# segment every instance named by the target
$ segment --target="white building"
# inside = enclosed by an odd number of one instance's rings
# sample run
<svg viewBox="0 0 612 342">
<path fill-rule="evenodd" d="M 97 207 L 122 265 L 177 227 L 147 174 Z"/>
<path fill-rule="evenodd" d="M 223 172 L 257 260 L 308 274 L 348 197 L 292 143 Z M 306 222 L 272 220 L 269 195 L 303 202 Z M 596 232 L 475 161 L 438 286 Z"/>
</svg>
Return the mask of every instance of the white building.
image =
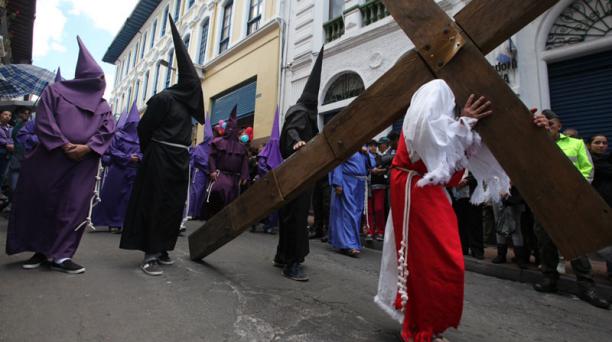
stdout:
<svg viewBox="0 0 612 342">
<path fill-rule="evenodd" d="M 607 0 L 561 0 L 558 4 L 541 16 L 486 57 L 528 107 L 551 108 L 560 115 L 565 126 L 577 128 L 583 138 L 599 132 L 612 136 L 612 2 Z M 372 84 L 406 53 L 413 48 L 413 44 L 386 11 L 380 0 L 303 0 L 290 2 L 285 8 L 285 15 L 288 19 L 286 63 L 283 67 L 282 109 L 286 110 L 299 97 L 320 47 L 325 43 L 325 52 L 319 99 L 319 111 L 322 123 L 346 106 L 365 88 Z M 438 4 L 451 16 L 464 7 L 468 0 L 437 0 Z"/>
</svg>

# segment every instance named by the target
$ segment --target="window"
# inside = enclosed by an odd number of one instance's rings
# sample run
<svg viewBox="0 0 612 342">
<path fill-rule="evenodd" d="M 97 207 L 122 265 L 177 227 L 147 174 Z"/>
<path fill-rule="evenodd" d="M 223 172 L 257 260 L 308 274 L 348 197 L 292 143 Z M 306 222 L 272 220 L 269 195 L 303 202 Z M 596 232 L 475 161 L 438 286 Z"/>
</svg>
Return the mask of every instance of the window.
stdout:
<svg viewBox="0 0 612 342">
<path fill-rule="evenodd" d="M 174 50 L 173 49 L 169 51 L 168 57 L 168 61 L 167 59 L 168 65 L 166 75 L 165 84 L 165 88 L 168 88 L 170 85 L 172 73 L 173 63 L 174 54 Z"/>
<path fill-rule="evenodd" d="M 183 39 L 185 45 L 188 51 L 189 51 L 190 39 L 190 34 L 187 34 Z"/>
<path fill-rule="evenodd" d="M 127 98 L 127 102 L 125 103 L 126 111 L 129 111 L 131 103 L 132 88 L 131 87 L 128 89 Z"/>
<path fill-rule="evenodd" d="M 229 45 L 230 32 L 231 28 L 231 21 L 233 1 L 228 1 L 225 5 L 223 11 L 222 27 L 220 40 L 219 53 L 221 53 L 228 49 Z"/>
<path fill-rule="evenodd" d="M 180 15 L 181 5 L 181 0 L 177 0 L 175 4 L 174 14 L 173 18 L 175 22 L 178 21 Z"/>
<path fill-rule="evenodd" d="M 148 86 L 149 80 L 149 71 L 147 71 L 144 77 L 143 84 L 143 92 L 142 99 L 143 103 L 146 101 L 147 97 Z"/>
<path fill-rule="evenodd" d="M 207 18 L 202 24 L 201 33 L 201 37 L 199 50 L 198 61 L 199 64 L 204 64 L 206 52 L 207 42 L 209 27 L 209 21 Z"/>
<path fill-rule="evenodd" d="M 262 9 L 263 5 L 263 0 L 250 0 L 249 10 L 249 14 L 247 26 L 247 35 L 248 35 L 258 30 L 260 25 Z"/>
<path fill-rule="evenodd" d="M 329 0 L 329 18 L 330 20 L 338 17 L 342 15 L 343 10 L 344 0 Z"/>
<path fill-rule="evenodd" d="M 164 36 L 166 29 L 168 19 L 169 11 L 169 5 L 167 5 L 164 10 L 162 20 L 162 26 L 160 32 L 160 37 Z"/>
<path fill-rule="evenodd" d="M 129 69 L 131 62 L 131 54 L 132 53 L 128 52 L 128 61 L 127 59 L 125 74 L 129 73 Z"/>
<path fill-rule="evenodd" d="M 150 44 L 150 48 L 153 48 L 155 40 L 155 35 L 157 28 L 157 21 L 156 19 L 153 23 L 152 27 L 151 36 Z"/>
<path fill-rule="evenodd" d="M 142 42 L 142 47 L 140 53 L 140 58 L 142 59 L 144 56 L 145 50 L 146 48 L 147 32 L 144 32 Z"/>
<path fill-rule="evenodd" d="M 135 87 L 134 96 L 134 102 L 138 103 L 139 96 L 140 84 L 140 80 L 138 80 Z"/>
<path fill-rule="evenodd" d="M 153 86 L 153 94 L 154 96 L 157 92 L 157 87 L 159 82 L 160 67 L 161 67 L 160 63 L 157 63 L 156 65 L 156 69 L 155 74 Z"/>
<path fill-rule="evenodd" d="M 331 85 L 327 91 L 324 98 L 323 105 L 351 98 L 360 95 L 364 90 L 364 85 L 362 80 L 360 76 L 353 72 L 343 74 L 336 79 Z"/>
<path fill-rule="evenodd" d="M 134 50 L 134 54 L 132 68 L 134 68 L 137 62 L 139 49 L 139 43 L 137 43 L 135 48 Z"/>
<path fill-rule="evenodd" d="M 188 0 L 188 8 L 191 8 L 195 2 L 195 0 Z"/>
<path fill-rule="evenodd" d="M 122 70 L 122 62 L 119 62 L 119 64 L 117 64 L 117 67 L 115 75 L 115 87 L 117 83 L 117 82 L 121 80 Z"/>
</svg>

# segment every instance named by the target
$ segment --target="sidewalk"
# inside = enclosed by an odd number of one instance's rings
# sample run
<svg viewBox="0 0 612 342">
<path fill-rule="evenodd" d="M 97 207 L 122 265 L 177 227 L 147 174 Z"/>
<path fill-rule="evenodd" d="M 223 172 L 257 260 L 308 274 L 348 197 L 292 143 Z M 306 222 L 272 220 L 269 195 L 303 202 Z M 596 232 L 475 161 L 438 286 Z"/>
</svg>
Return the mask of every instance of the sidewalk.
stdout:
<svg viewBox="0 0 612 342">
<path fill-rule="evenodd" d="M 541 279 L 542 275 L 535 264 L 532 258 L 528 269 L 520 269 L 515 263 L 495 264 L 491 262 L 497 253 L 495 247 L 487 247 L 485 250 L 485 260 L 479 260 L 469 256 L 465 256 L 465 266 L 467 271 L 523 283 L 534 283 Z M 608 299 L 612 299 L 612 283 L 607 277 L 605 262 L 590 258 L 593 269 L 593 274 L 596 284 L 597 289 L 601 295 Z M 577 295 L 579 290 L 577 286 L 571 270 L 571 264 L 567 260 L 566 265 L 567 274 L 561 275 L 558 284 L 559 291 Z M 362 242 L 364 247 L 382 251 L 382 241 L 377 241 L 365 242 L 362 236 Z M 514 256 L 511 248 L 508 253 L 509 260 Z"/>
</svg>

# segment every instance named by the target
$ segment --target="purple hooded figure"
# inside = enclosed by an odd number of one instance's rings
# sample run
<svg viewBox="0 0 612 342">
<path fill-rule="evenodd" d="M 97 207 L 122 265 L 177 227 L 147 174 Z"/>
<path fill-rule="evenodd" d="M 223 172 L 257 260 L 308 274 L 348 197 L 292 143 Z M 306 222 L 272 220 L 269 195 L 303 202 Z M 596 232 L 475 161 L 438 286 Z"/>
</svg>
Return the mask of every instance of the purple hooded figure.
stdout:
<svg viewBox="0 0 612 342">
<path fill-rule="evenodd" d="M 170 15 L 168 20 L 170 24 L 178 70 L 178 83 L 151 97 L 147 103 L 147 108 L 137 127 L 140 146 L 143 155 L 133 188 L 124 222 L 120 245 L 121 249 L 139 250 L 144 252 L 144 260 L 140 267 L 146 274 L 154 276 L 163 274 L 160 264 L 170 264 L 174 262 L 167 252 L 174 249 L 179 233 L 185 210 L 189 181 L 189 147 L 192 143 L 193 119 L 203 124 L 204 120 L 203 94 L 200 79 L 185 45 Z"/>
<path fill-rule="evenodd" d="M 82 273 L 86 269 L 71 260 L 77 249 L 86 224 L 94 189 L 100 158 L 110 146 L 115 126 L 110 107 L 102 97 L 106 85 L 103 71 L 77 36 L 80 51 L 73 80 L 56 82 L 50 85 L 42 92 L 36 112 L 35 131 L 40 143 L 22 162 L 21 174 L 14 197 L 8 227 L 6 253 L 11 254 L 27 251 L 36 253 L 24 264 L 23 268 L 35 268 L 48 259 L 52 261 L 52 269 L 70 273 Z"/>
<path fill-rule="evenodd" d="M 280 133 L 279 124 L 279 109 L 277 106 L 275 113 L 274 120 L 270 137 L 263 149 L 257 156 L 257 168 L 258 174 L 261 178 L 270 171 L 280 165 L 283 161 L 283 159 L 280 151 L 279 140 Z M 264 232 L 269 233 L 273 233 L 273 229 L 278 225 L 278 213 L 274 212 L 267 217 L 263 222 L 265 225 Z"/>
<path fill-rule="evenodd" d="M 263 150 L 257 155 L 258 161 L 257 165 L 258 167 L 258 172 L 259 176 L 263 176 L 271 170 L 276 168 L 283 162 L 283 158 L 280 151 L 279 140 L 280 133 L 279 128 L 279 110 L 277 106 L 275 113 L 274 120 L 270 137 Z"/>
<path fill-rule="evenodd" d="M 202 218 L 202 212 L 204 203 L 206 196 L 206 189 L 208 185 L 209 175 L 209 156 L 211 148 L 211 143 L 213 135 L 212 126 L 209 117 L 205 123 L 204 138 L 202 143 L 201 143 L 192 150 L 190 166 L 191 168 L 191 182 L 189 190 L 190 191 L 188 216 L 194 219 L 198 219 Z"/>
<path fill-rule="evenodd" d="M 113 231 L 123 226 L 123 222 L 127 209 L 128 202 L 136 175 L 139 162 L 142 159 L 137 132 L 137 127 L 140 119 L 140 115 L 135 102 L 134 103 L 128 115 L 123 115 L 125 118 L 121 127 L 117 129 L 111 145 L 105 155 L 109 160 L 105 163 L 107 168 L 106 173 L 100 195 L 101 201 L 94 209 L 92 219 L 94 225 L 101 226 L 108 226 Z"/>
<path fill-rule="evenodd" d="M 234 106 L 225 130 L 225 134 L 222 138 L 213 140 L 209 160 L 209 168 L 211 180 L 214 182 L 210 188 L 204 213 L 205 219 L 211 218 L 225 206 L 236 198 L 240 193 L 240 184 L 249 178 L 247 147 L 238 140 L 239 131 L 237 125 L 237 106 Z"/>
</svg>

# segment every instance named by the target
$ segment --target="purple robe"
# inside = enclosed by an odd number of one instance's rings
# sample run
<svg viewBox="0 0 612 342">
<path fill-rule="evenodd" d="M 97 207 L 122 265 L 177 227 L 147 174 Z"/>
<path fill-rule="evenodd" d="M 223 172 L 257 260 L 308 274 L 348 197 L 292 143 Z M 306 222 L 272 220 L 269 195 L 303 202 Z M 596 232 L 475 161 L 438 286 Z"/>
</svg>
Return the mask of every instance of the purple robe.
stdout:
<svg viewBox="0 0 612 342">
<path fill-rule="evenodd" d="M 88 216 L 100 159 L 111 143 L 115 125 L 110 107 L 102 97 L 105 87 L 104 73 L 78 37 L 79 53 L 74 80 L 57 82 L 46 87 L 40 96 L 35 123 L 35 131 L 40 143 L 21 163 L 21 173 L 14 196 L 8 226 L 6 250 L 7 254 L 11 254 L 28 251 L 41 253 L 56 261 L 73 256 L 79 244 Z M 75 161 L 68 158 L 62 148 L 68 144 L 86 144 L 91 150 L 81 161 Z"/>
<path fill-rule="evenodd" d="M 37 110 L 36 130 L 40 143 L 22 162 L 21 175 L 18 182 L 9 221 L 6 251 L 11 254 L 27 251 L 38 252 L 56 260 L 64 258 L 71 258 L 75 253 L 84 229 L 75 230 L 87 217 L 91 198 L 93 194 L 100 155 L 104 154 L 111 142 L 114 126 L 114 122 L 109 105 L 101 98 L 95 113 L 77 107 L 56 91 L 54 84 L 46 88 L 41 95 Z M 87 144 L 93 151 L 82 160 L 77 162 L 67 158 L 61 147 L 68 143 Z"/>
<path fill-rule="evenodd" d="M 240 184 L 241 180 L 245 180 L 249 178 L 248 158 L 246 146 L 238 141 L 238 130 L 236 127 L 236 118 L 231 118 L 226 129 L 226 135 L 219 139 L 214 139 L 211 145 L 211 149 L 209 159 L 209 172 L 219 171 L 218 177 L 211 189 L 210 200 L 206 205 L 205 212 L 205 218 L 207 219 L 213 216 L 229 203 L 239 196 L 240 192 Z"/>
<path fill-rule="evenodd" d="M 131 160 L 132 155 L 137 156 L 141 161 L 143 157 L 140 149 L 137 128 L 140 116 L 135 102 L 129 114 L 126 113 L 122 115 L 123 120 L 119 120 L 120 124 L 114 136 L 110 147 L 102 158 L 102 162 L 106 169 L 103 184 L 100 193 L 101 202 L 93 209 L 92 221 L 94 225 L 113 227 L 122 227 L 126 213 L 129 199 L 136 176 L 139 163 Z"/>
<path fill-rule="evenodd" d="M 131 161 L 131 156 L 136 155 L 142 160 L 142 156 L 137 138 L 131 140 L 123 138 L 122 130 L 115 135 L 115 137 L 106 155 L 109 159 L 103 185 L 100 194 L 101 202 L 94 208 L 92 218 L 93 224 L 97 226 L 122 227 L 127 208 L 128 202 L 137 173 L 138 163 Z"/>
<path fill-rule="evenodd" d="M 356 152 L 346 161 L 334 169 L 330 174 L 330 181 L 331 189 L 329 243 L 334 247 L 338 249 L 361 249 L 360 239 L 361 221 L 365 203 L 365 188 L 369 159 L 367 155 L 360 152 Z M 341 187 L 343 191 L 340 195 L 336 194 L 335 187 Z"/>
<path fill-rule="evenodd" d="M 18 143 L 22 145 L 24 149 L 26 154 L 29 154 L 38 145 L 39 141 L 37 136 L 34 131 L 35 127 L 35 120 L 29 120 L 16 134 L 15 139 Z"/>
<path fill-rule="evenodd" d="M 189 210 L 188 214 L 191 218 L 198 219 L 202 217 L 202 211 L 206 195 L 206 189 L 208 185 L 208 161 L 211 147 L 210 146 L 210 135 L 192 151 L 190 167 L 191 167 L 191 182 L 190 187 Z"/>
</svg>

